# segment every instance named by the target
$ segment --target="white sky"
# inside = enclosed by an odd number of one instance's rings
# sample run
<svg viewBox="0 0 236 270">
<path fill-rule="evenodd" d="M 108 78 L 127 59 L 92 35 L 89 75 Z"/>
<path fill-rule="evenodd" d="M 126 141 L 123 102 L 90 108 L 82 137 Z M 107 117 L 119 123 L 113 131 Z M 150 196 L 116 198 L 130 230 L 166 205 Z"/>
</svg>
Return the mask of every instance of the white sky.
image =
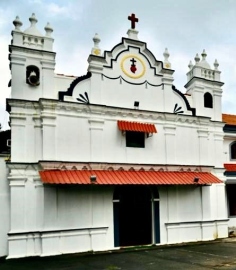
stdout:
<svg viewBox="0 0 236 270">
<path fill-rule="evenodd" d="M 22 31 L 30 26 L 28 19 L 34 11 L 38 20 L 37 27 L 43 34 L 45 25 L 48 21 L 53 28 L 54 50 L 57 54 L 56 59 L 56 73 L 79 76 L 86 74 L 87 66 L 87 59 L 93 45 L 92 39 L 95 33 L 99 34 L 101 41 L 100 46 L 102 50 L 110 50 L 120 41 L 122 37 L 126 37 L 126 33 L 130 26 L 130 22 L 126 19 L 131 13 L 135 13 L 139 20 L 136 28 L 139 32 L 139 39 L 147 43 L 147 47 L 151 50 L 158 60 L 163 60 L 163 53 L 166 46 L 169 50 L 170 56 L 169 60 L 174 70 L 175 87 L 185 93 L 186 74 L 188 70 L 188 65 L 190 60 L 194 61 L 196 53 L 201 54 L 203 49 L 208 53 L 207 60 L 212 67 L 215 59 L 220 63 L 219 68 L 222 72 L 221 79 L 225 84 L 223 88 L 223 113 L 236 114 L 236 33 L 235 29 L 236 21 L 236 0 L 125 0 L 114 1 L 108 0 L 0 0 L 0 122 L 4 129 L 8 129 L 8 115 L 5 111 L 5 99 L 10 97 L 10 90 L 7 86 L 10 79 L 8 56 L 8 45 L 11 39 L 11 32 L 14 28 L 12 22 L 18 14 L 23 24 Z"/>
</svg>

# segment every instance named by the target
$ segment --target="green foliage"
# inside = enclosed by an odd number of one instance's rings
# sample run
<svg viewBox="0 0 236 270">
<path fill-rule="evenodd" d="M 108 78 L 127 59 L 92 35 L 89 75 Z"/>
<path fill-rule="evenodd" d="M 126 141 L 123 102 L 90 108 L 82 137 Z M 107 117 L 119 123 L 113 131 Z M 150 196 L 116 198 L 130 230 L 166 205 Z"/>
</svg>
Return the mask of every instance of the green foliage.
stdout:
<svg viewBox="0 0 236 270">
<path fill-rule="evenodd" d="M 112 265 L 110 265 L 106 268 L 104 269 L 109 270 L 117 270 L 121 268 L 116 267 L 118 266 Z"/>
</svg>

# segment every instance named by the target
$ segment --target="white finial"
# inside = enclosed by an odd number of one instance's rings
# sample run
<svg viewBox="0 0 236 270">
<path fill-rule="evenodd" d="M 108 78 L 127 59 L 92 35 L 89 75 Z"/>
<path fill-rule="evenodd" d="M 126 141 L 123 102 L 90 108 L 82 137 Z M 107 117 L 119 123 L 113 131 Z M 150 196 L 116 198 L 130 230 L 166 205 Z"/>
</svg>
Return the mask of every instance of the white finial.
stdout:
<svg viewBox="0 0 236 270">
<path fill-rule="evenodd" d="M 168 61 L 168 59 L 170 55 L 167 48 L 166 47 L 164 52 L 163 55 L 165 59 L 165 61 Z"/>
<path fill-rule="evenodd" d="M 190 70 L 192 69 L 193 65 L 191 59 L 188 66 Z"/>
<path fill-rule="evenodd" d="M 22 30 L 20 28 L 23 24 L 20 20 L 19 16 L 16 16 L 15 21 L 14 19 L 13 23 L 15 27 L 15 30 L 20 31 Z"/>
<path fill-rule="evenodd" d="M 205 49 L 204 49 L 201 55 L 202 55 L 202 60 L 205 60 L 207 55 Z"/>
<path fill-rule="evenodd" d="M 206 60 L 207 54 L 205 50 L 206 49 L 204 49 L 201 55 L 202 56 L 202 60 L 198 63 L 199 66 L 207 69 L 211 69 L 210 65 L 209 64 Z"/>
<path fill-rule="evenodd" d="M 31 21 L 31 26 L 35 26 L 38 21 L 35 15 L 35 13 L 32 13 L 32 15 L 29 19 L 30 23 Z"/>
<path fill-rule="evenodd" d="M 101 40 L 97 33 L 96 33 L 94 37 L 93 38 L 94 43 L 94 47 L 99 47 L 99 44 Z"/>
<path fill-rule="evenodd" d="M 218 69 L 219 64 L 216 58 L 214 64 L 215 70 L 219 70 Z"/>
<path fill-rule="evenodd" d="M 196 65 L 199 63 L 200 59 L 199 55 L 197 54 L 199 53 L 197 53 L 194 59 L 196 63 Z"/>
<path fill-rule="evenodd" d="M 99 44 L 101 40 L 98 34 L 96 33 L 94 37 L 93 36 L 94 47 L 92 49 L 91 53 L 95 55 L 101 55 L 101 51 L 99 47 Z"/>
<path fill-rule="evenodd" d="M 164 67 L 167 68 L 171 68 L 171 64 L 168 59 L 170 55 L 167 48 L 165 48 L 165 50 L 163 54 L 164 58 Z"/>
<path fill-rule="evenodd" d="M 45 29 L 46 33 L 47 38 L 48 37 L 51 37 L 51 33 L 53 32 L 53 28 L 51 26 L 49 22 L 48 22 L 44 29 Z"/>
<path fill-rule="evenodd" d="M 30 27 L 25 30 L 24 33 L 27 34 L 37 36 L 42 36 L 41 32 L 37 29 L 36 24 L 38 20 L 37 19 L 34 13 L 32 13 L 32 15 L 29 19 L 30 23 L 31 23 Z"/>
</svg>

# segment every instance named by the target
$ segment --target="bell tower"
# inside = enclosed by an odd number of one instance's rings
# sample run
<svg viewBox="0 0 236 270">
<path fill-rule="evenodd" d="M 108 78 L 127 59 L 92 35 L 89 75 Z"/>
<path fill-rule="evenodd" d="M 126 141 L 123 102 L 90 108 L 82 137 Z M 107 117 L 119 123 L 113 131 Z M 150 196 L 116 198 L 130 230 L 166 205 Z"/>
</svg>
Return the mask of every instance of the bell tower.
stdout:
<svg viewBox="0 0 236 270">
<path fill-rule="evenodd" d="M 56 93 L 54 93 L 54 80 L 55 54 L 53 51 L 53 43 L 54 39 L 50 36 L 53 30 L 49 23 L 45 27 L 45 35 L 42 35 L 40 31 L 36 28 L 37 19 L 34 13 L 29 19 L 31 26 L 24 31 L 21 30 L 22 24 L 18 15 L 13 22 L 15 28 L 12 32 L 12 40 L 9 49 L 10 54 L 9 55 L 11 74 L 11 98 L 16 99 L 33 100 L 37 100 L 40 98 L 57 98 Z"/>
<path fill-rule="evenodd" d="M 189 66 L 189 71 L 187 74 L 187 83 L 184 87 L 187 89 L 187 93 L 192 97 L 192 106 L 196 108 L 196 115 L 210 117 L 214 121 L 222 121 L 222 109 L 221 105 L 222 91 L 223 82 L 221 82 L 220 76 L 221 72 L 217 69 L 219 65 L 216 59 L 214 65 L 214 69 L 213 70 L 206 60 L 207 55 L 204 49 L 201 55 L 202 60 L 197 53 L 194 59 L 195 59 L 195 64 L 194 66 L 190 60 Z"/>
</svg>

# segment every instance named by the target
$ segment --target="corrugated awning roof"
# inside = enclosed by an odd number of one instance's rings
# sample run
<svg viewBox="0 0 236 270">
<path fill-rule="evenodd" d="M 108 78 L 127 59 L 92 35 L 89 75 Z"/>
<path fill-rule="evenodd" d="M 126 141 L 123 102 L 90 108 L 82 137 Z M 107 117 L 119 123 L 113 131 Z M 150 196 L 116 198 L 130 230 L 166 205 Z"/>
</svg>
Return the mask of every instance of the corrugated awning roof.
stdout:
<svg viewBox="0 0 236 270">
<path fill-rule="evenodd" d="M 228 163 L 229 164 L 224 164 L 224 168 L 225 168 L 227 172 L 236 172 L 236 164 L 232 164 Z"/>
<path fill-rule="evenodd" d="M 43 183 L 48 184 L 82 184 L 86 185 L 91 183 L 90 176 L 96 176 L 96 180 L 95 184 L 100 185 L 165 185 L 188 185 L 199 184 L 201 185 L 217 183 L 223 183 L 218 178 L 210 173 L 206 172 L 175 172 L 145 171 L 121 171 L 89 170 L 47 170 L 39 172 Z"/>
<path fill-rule="evenodd" d="M 157 132 L 156 128 L 154 124 L 146 123 L 134 122 L 128 121 L 124 121 L 118 120 L 117 125 L 118 123 L 118 128 L 122 131 L 134 131 L 138 132 L 153 133 L 157 133 Z"/>
<path fill-rule="evenodd" d="M 228 125 L 235 125 L 236 127 L 236 115 L 226 114 L 222 114 L 222 121 L 224 122 Z"/>
</svg>

